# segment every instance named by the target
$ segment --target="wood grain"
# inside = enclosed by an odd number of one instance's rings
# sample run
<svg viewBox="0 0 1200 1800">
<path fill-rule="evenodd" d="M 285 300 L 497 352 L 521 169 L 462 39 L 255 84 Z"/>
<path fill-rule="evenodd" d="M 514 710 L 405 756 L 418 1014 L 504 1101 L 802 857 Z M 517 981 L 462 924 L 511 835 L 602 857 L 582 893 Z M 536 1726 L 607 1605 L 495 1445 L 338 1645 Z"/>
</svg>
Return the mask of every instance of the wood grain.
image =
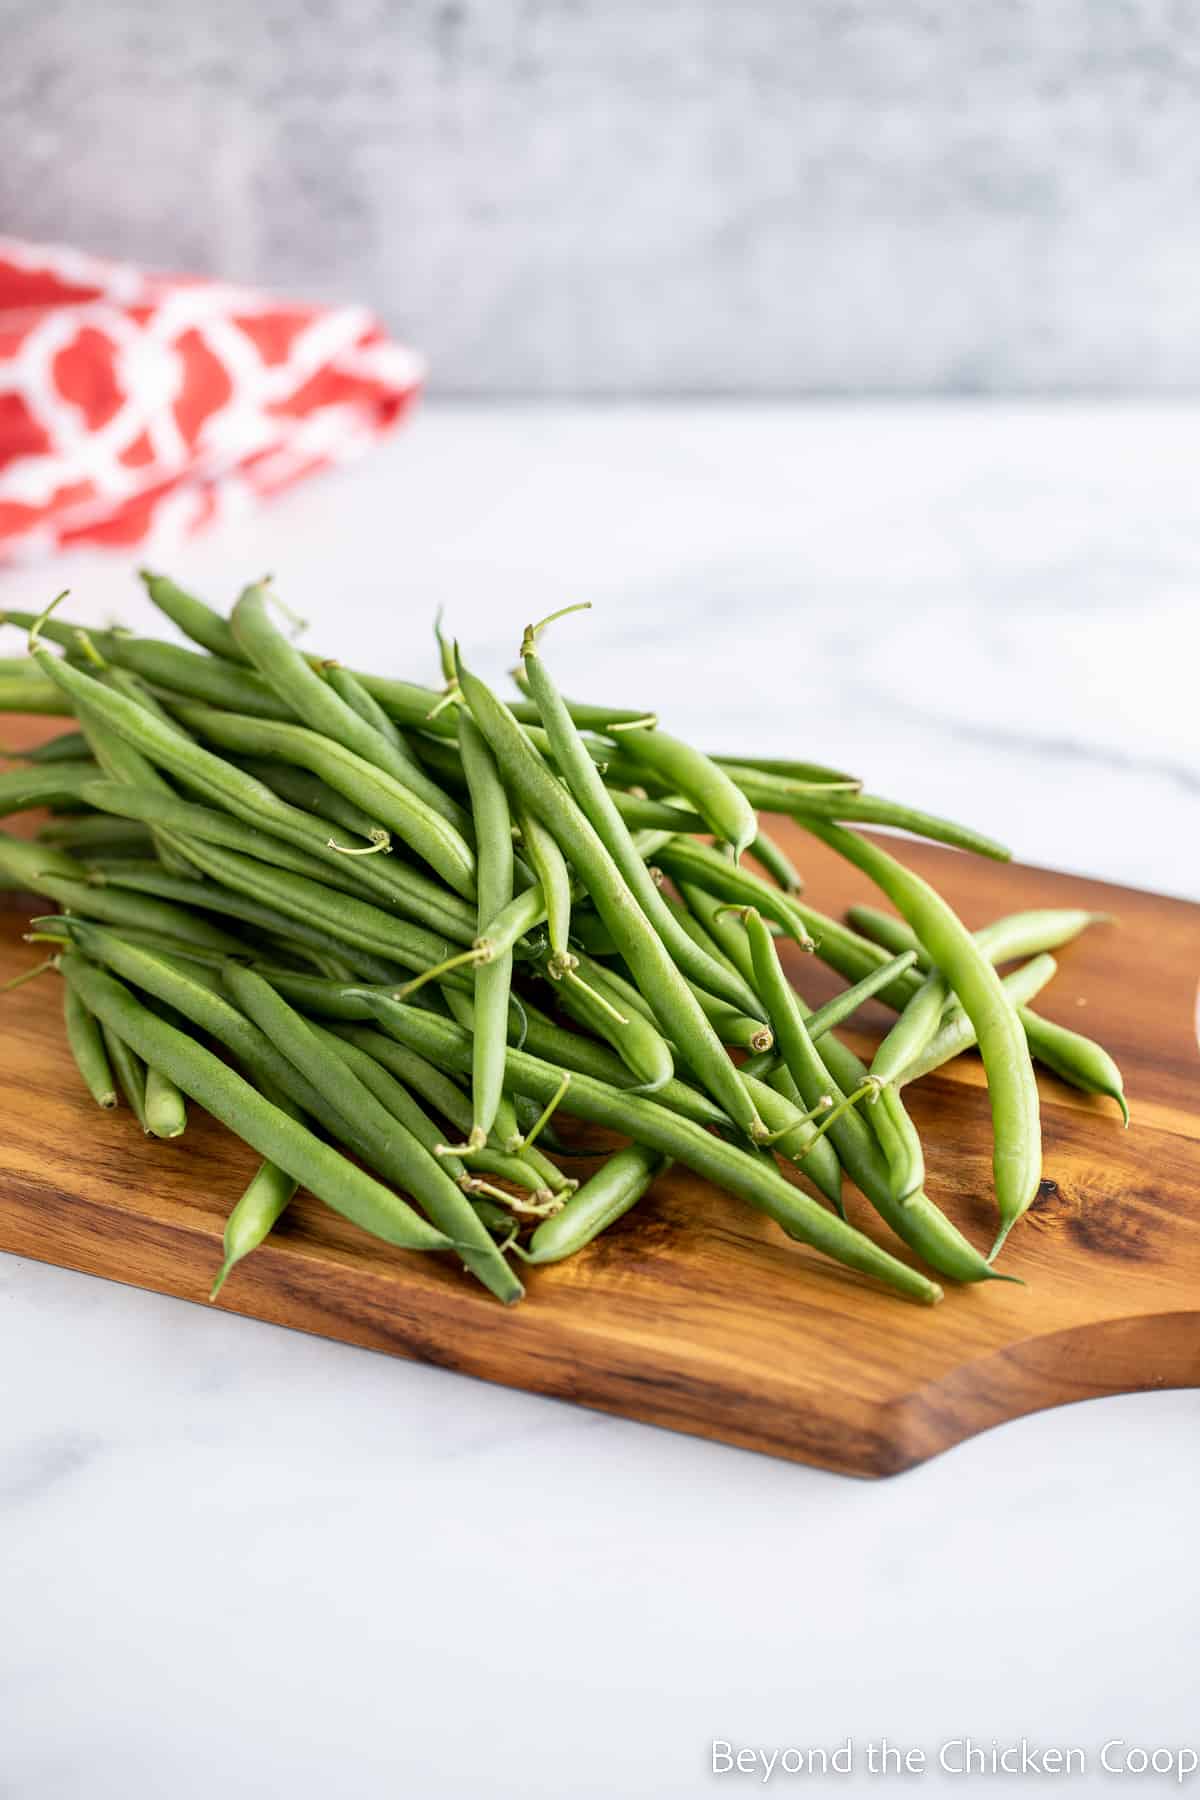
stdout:
<svg viewBox="0 0 1200 1800">
<path fill-rule="evenodd" d="M 448 1262 L 382 1248 L 302 1195 L 269 1242 L 226 1283 L 221 1305 L 263 1319 L 741 1446 L 862 1476 L 894 1474 L 1002 1420 L 1068 1401 L 1135 1389 L 1200 1385 L 1200 1120 L 1195 1012 L 1200 943 L 1200 906 L 912 844 L 902 853 L 948 895 L 972 927 L 1020 906 L 1080 905 L 1116 914 L 1120 926 L 1095 930 L 1059 954 L 1060 976 L 1038 1003 L 1048 1016 L 1099 1036 L 1123 1064 L 1134 1119 L 1126 1134 L 1114 1109 L 1042 1077 L 1047 1179 L 1031 1213 L 1011 1237 L 1004 1266 L 1028 1285 L 952 1291 L 937 1309 L 913 1307 L 829 1265 L 734 1200 L 675 1168 L 643 1203 L 572 1263 L 529 1272 L 527 1301 L 505 1311 Z M 65 1053 L 56 980 L 48 976 L 4 996 L 4 1138 L 0 1151 L 0 1249 L 202 1302 L 219 1263 L 223 1220 L 255 1160 L 220 1128 L 198 1114 L 179 1143 L 147 1142 L 126 1111 L 102 1115 L 79 1090 Z M 931 1194 L 979 1244 L 991 1241 L 990 1129 L 979 1064 L 969 1056 L 908 1092 L 928 1150 Z M 836 914 L 853 900 L 878 900 L 863 877 L 784 822 L 778 831 L 807 876 L 812 903 Z M 35 952 L 20 942 L 24 903 L 11 900 L 0 921 L 0 979 L 30 964 Z M 814 1003 L 835 990 L 838 979 L 797 954 L 791 972 Z M 854 1194 L 850 1215 L 884 1243 L 889 1234 Z M 889 1015 L 864 1014 L 861 1048 Z"/>
</svg>

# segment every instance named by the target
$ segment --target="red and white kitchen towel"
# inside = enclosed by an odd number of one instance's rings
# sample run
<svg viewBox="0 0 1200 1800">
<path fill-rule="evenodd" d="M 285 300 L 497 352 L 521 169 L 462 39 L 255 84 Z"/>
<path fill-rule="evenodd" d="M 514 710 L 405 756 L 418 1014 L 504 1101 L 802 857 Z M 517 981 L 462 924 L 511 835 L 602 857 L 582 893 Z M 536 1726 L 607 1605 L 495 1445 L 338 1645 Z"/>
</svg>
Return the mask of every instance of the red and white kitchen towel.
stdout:
<svg viewBox="0 0 1200 1800">
<path fill-rule="evenodd" d="M 305 476 L 356 455 L 396 424 L 420 391 L 424 367 L 415 352 L 388 340 L 372 314 L 357 306 L 308 307 L 218 282 L 146 273 L 79 253 L 0 238 L 0 562 L 22 560 L 84 543 L 126 548 L 193 533 L 217 518 L 272 495 Z"/>
</svg>

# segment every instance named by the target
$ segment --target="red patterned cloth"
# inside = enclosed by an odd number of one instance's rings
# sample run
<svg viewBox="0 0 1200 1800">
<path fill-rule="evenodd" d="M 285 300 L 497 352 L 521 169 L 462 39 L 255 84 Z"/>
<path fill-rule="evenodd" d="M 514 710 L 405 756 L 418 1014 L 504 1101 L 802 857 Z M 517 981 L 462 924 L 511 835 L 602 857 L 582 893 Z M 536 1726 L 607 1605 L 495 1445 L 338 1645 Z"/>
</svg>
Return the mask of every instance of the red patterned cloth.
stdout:
<svg viewBox="0 0 1200 1800">
<path fill-rule="evenodd" d="M 71 251 L 0 238 L 0 561 L 29 558 L 82 542 L 128 548 L 154 538 L 183 536 L 362 450 L 397 423 L 420 389 L 424 366 L 413 352 L 387 340 L 374 317 L 358 306 L 315 307 L 293 304 L 217 282 L 150 274 Z"/>
</svg>

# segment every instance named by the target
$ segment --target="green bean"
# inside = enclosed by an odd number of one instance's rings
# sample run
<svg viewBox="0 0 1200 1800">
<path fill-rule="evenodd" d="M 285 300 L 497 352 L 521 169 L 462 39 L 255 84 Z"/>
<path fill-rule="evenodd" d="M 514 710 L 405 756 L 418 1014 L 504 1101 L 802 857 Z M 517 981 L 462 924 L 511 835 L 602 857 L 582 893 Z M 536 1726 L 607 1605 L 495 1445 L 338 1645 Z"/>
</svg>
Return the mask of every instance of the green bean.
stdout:
<svg viewBox="0 0 1200 1800">
<path fill-rule="evenodd" d="M 362 685 L 357 676 L 335 660 L 321 663 L 319 672 L 338 697 L 366 723 L 386 739 L 393 749 L 401 754 L 417 775 L 424 779 L 424 772 L 414 756 L 400 729 Z"/>
<path fill-rule="evenodd" d="M 151 833 L 137 824 L 123 818 L 85 815 L 55 820 L 38 830 L 36 842 L 81 855 L 87 861 L 131 855 L 141 858 L 149 858 L 154 854 L 155 844 Z"/>
<path fill-rule="evenodd" d="M 467 1267 L 496 1296 L 508 1303 L 521 1298 L 521 1285 L 496 1248 L 455 1183 L 410 1128 L 383 1106 L 357 1072 L 357 1058 L 365 1054 L 348 1045 L 339 1045 L 344 1060 L 329 1056 L 328 1041 L 253 970 L 230 966 L 225 971 L 226 984 L 238 1005 L 315 1087 L 319 1084 L 342 1115 L 368 1125 L 389 1145 L 388 1165 L 380 1170 L 409 1190 L 429 1215 L 436 1227 L 455 1243 Z"/>
<path fill-rule="evenodd" d="M 1041 1176 L 1041 1136 L 1037 1089 L 1024 1029 L 993 967 L 951 908 L 922 878 L 909 871 L 876 844 L 840 827 L 806 821 L 806 828 L 874 880 L 909 923 L 927 951 L 941 969 L 974 1026 L 987 1074 L 994 1133 L 993 1171 L 1001 1226 L 993 1254 L 1038 1193 Z"/>
<path fill-rule="evenodd" d="M 677 837 L 659 857 L 663 869 L 690 894 L 703 889 L 719 901 L 755 907 L 763 916 L 777 922 L 800 943 L 813 946 L 816 956 L 853 983 L 875 973 L 890 959 L 882 949 L 794 896 L 785 894 L 744 867 L 734 865 L 703 844 Z M 921 982 L 912 968 L 879 992 L 882 1000 L 900 1010 Z M 719 940 L 725 945 L 733 940 L 730 932 Z"/>
<path fill-rule="evenodd" d="M 252 924 L 324 950 L 332 941 L 350 947 L 357 964 L 373 979 L 387 981 L 397 965 L 403 969 L 428 967 L 428 960 L 444 960 L 456 947 L 413 922 L 396 918 L 370 902 L 335 890 L 290 871 L 280 870 L 221 847 L 172 833 L 168 840 L 197 869 L 220 886 L 214 890 L 198 884 L 195 903 L 223 909 Z M 120 883 L 126 879 L 119 870 L 110 873 L 110 879 Z"/>
<path fill-rule="evenodd" d="M 102 1018 L 100 1027 L 106 1057 L 115 1074 L 119 1087 L 143 1132 L 149 1134 L 145 1105 L 146 1083 L 146 1065 L 112 1025 Z"/>
<path fill-rule="evenodd" d="M 726 770 L 743 770 L 783 777 L 793 782 L 820 789 L 834 786 L 852 791 L 860 790 L 863 784 L 859 778 L 815 763 L 782 759 L 733 756 L 722 753 L 713 757 Z"/>
<path fill-rule="evenodd" d="M 117 1105 L 117 1096 L 112 1073 L 99 1024 L 72 987 L 64 982 L 64 1017 L 68 1044 L 79 1072 L 92 1098 L 101 1108 L 110 1109 Z"/>
<path fill-rule="evenodd" d="M 698 814 L 690 813 L 667 801 L 625 791 L 620 786 L 609 786 L 608 791 L 615 807 L 630 831 L 643 830 L 665 830 L 672 834 L 704 833 L 710 828 Z"/>
<path fill-rule="evenodd" d="M 123 875 L 106 875 L 104 885 L 86 881 L 67 880 L 54 875 L 38 874 L 35 891 L 44 894 L 68 911 L 116 925 L 129 925 L 230 955 L 245 955 L 245 946 L 235 937 L 180 905 L 110 884 L 123 881 Z"/>
<path fill-rule="evenodd" d="M 881 1043 L 871 1064 L 871 1073 L 882 1083 L 894 1081 L 906 1066 L 920 1056 L 935 1034 L 950 996 L 949 984 L 939 970 L 931 970 Z"/>
<path fill-rule="evenodd" d="M 78 861 L 58 847 L 17 838 L 0 830 L 0 875 L 19 887 L 35 893 L 41 891 L 39 883 L 46 876 L 72 881 L 84 879 L 85 871 Z"/>
<path fill-rule="evenodd" d="M 224 996 L 220 974 L 181 964 L 173 954 L 136 944 L 103 928 L 69 920 L 70 936 L 88 955 L 143 990 L 155 1002 L 163 1002 L 224 1044 L 266 1090 L 280 1090 L 367 1164 L 381 1169 L 394 1153 L 390 1137 L 375 1131 L 367 1119 L 343 1116 L 322 1089 L 311 1083 L 266 1036 Z M 336 1200 L 328 1201 L 339 1211 Z"/>
<path fill-rule="evenodd" d="M 786 853 L 774 838 L 760 826 L 749 852 L 772 879 L 787 893 L 794 894 L 803 891 L 804 881 Z"/>
<path fill-rule="evenodd" d="M 407 1203 L 300 1126 L 210 1052 L 142 1006 L 120 982 L 76 953 L 62 957 L 62 971 L 94 1014 L 136 1052 L 167 1072 L 180 1088 L 266 1158 L 281 1167 L 332 1208 L 384 1241 L 408 1249 L 432 1250 L 452 1247 L 450 1239 L 419 1216 Z"/>
<path fill-rule="evenodd" d="M 667 1035 L 681 1045 L 705 1085 L 737 1125 L 754 1137 L 763 1135 L 764 1129 L 720 1044 L 664 946 L 590 822 L 525 740 L 521 729 L 491 692 L 462 666 L 459 677 L 471 712 L 497 758 L 503 777 L 557 837 L 589 891 L 641 989 L 653 1005 Z M 540 660 L 530 655 L 526 664 Z"/>
<path fill-rule="evenodd" d="M 621 749 L 688 800 L 715 837 L 732 845 L 735 862 L 759 835 L 756 814 L 734 780 L 701 752 L 659 730 L 628 728 L 621 731 Z M 543 695 L 536 673 L 529 677 L 531 692 L 540 706 Z M 543 711 L 543 721 L 554 735 Z"/>
<path fill-rule="evenodd" d="M 183 1135 L 187 1120 L 184 1098 L 176 1084 L 152 1064 L 147 1065 L 144 1102 L 146 1131 L 159 1138 L 170 1139 Z"/>
<path fill-rule="evenodd" d="M 1046 1020 L 1024 1004 L 1018 1004 L 1018 1015 L 1033 1055 L 1062 1079 L 1082 1090 L 1109 1096 L 1120 1107 L 1126 1125 L 1129 1117 L 1121 1073 L 1114 1060 L 1093 1040 Z M 982 928 L 974 935 L 978 947 L 990 960 L 1001 963 L 1055 948 L 1074 940 L 1089 924 L 1109 922 L 1111 916 L 1078 909 L 1043 909 L 1010 915 Z M 856 910 L 864 927 L 874 934 L 885 932 L 892 941 L 914 941 L 907 926 L 874 909 L 860 908 Z M 963 1020 L 958 1009 L 942 1021 L 942 1030 L 961 1034 Z M 923 1073 L 931 1066 L 925 1053 L 913 1064 Z M 961 1048 L 975 1042 L 972 1029 Z M 905 1082 L 915 1078 L 909 1068 L 902 1074 Z M 928 956 L 922 951 L 919 959 L 928 966 Z"/>
<path fill-rule="evenodd" d="M 400 1083 L 416 1092 L 455 1129 L 465 1136 L 472 1123 L 471 1099 L 453 1080 L 432 1064 L 373 1027 L 336 1022 L 327 1028 L 344 1041 L 370 1056 Z M 519 1156 L 489 1149 L 472 1154 L 471 1166 L 510 1181 L 515 1185 L 534 1190 L 543 1185 L 543 1176 Z"/>
<path fill-rule="evenodd" d="M 829 1137 L 820 1134 L 798 1097 L 783 1094 L 768 1080 L 762 1079 L 744 1063 L 739 1072 L 772 1135 L 771 1152 L 800 1169 L 833 1204 L 840 1216 L 845 1217 L 842 1201 L 842 1172 L 837 1153 Z"/>
<path fill-rule="evenodd" d="M 1050 1070 L 1069 1083 L 1088 1092 L 1106 1095 L 1119 1105 L 1126 1128 L 1129 1123 L 1129 1108 L 1124 1094 L 1122 1073 L 1111 1056 L 1097 1043 L 1084 1035 L 1052 1022 L 1022 1006 L 1019 1013 L 1032 1053 Z"/>
<path fill-rule="evenodd" d="M 906 1297 L 929 1304 L 941 1299 L 941 1288 L 884 1251 L 784 1178 L 770 1161 L 726 1143 L 653 1101 L 579 1074 L 572 1081 L 568 1099 L 573 1115 L 630 1136 L 721 1185 L 780 1223 L 787 1233 L 845 1265 L 881 1280 Z M 442 1065 L 459 1071 L 470 1067 L 470 1037 L 452 1022 L 372 993 L 368 1001 L 383 1029 Z M 510 1049 L 506 1060 L 511 1085 L 546 1102 L 560 1086 L 561 1071 L 529 1053 Z"/>
<path fill-rule="evenodd" d="M 55 684 L 49 681 L 18 677 L 0 678 L 0 712 L 22 715 L 67 716 L 72 710 Z"/>
<path fill-rule="evenodd" d="M 459 831 L 407 786 L 337 742 L 305 726 L 284 724 L 187 704 L 176 709 L 182 723 L 222 748 L 257 756 L 264 755 L 298 763 L 359 804 L 365 804 L 378 821 L 429 863 L 454 891 L 469 899 L 474 897 L 474 853 Z"/>
<path fill-rule="evenodd" d="M 655 1093 L 674 1077 L 674 1063 L 670 1047 L 652 1019 L 630 1006 L 624 994 L 613 987 L 607 972 L 584 957 L 578 968 L 552 979 L 563 1011 L 610 1044 L 627 1068 L 638 1078 L 633 1092 Z"/>
<path fill-rule="evenodd" d="M 74 730 L 59 735 L 27 750 L 10 753 L 38 766 L 44 766 L 56 763 L 86 760 L 91 754 L 86 738 L 81 731 Z"/>
<path fill-rule="evenodd" d="M 276 796 L 303 813 L 318 815 L 322 820 L 334 825 L 367 841 L 379 827 L 379 822 L 336 790 L 305 769 L 265 757 L 234 757 L 229 760 L 234 766 L 264 785 Z"/>
<path fill-rule="evenodd" d="M 0 816 L 27 810 L 78 800 L 81 788 L 85 781 L 96 778 L 99 772 L 96 763 L 91 760 L 40 765 L 0 772 Z"/>
<path fill-rule="evenodd" d="M 685 905 L 667 897 L 667 903 L 681 928 L 712 957 L 723 964 L 740 978 L 745 979 L 743 972 L 713 935 L 692 911 Z"/>
<path fill-rule="evenodd" d="M 863 980 L 845 989 L 812 1013 L 805 1022 L 810 1036 L 815 1043 L 827 1032 L 836 1028 L 849 1018 L 864 1004 L 913 966 L 917 958 L 916 950 L 908 950 L 898 955 Z"/>
<path fill-rule="evenodd" d="M 894 1198 L 902 1204 L 922 1190 L 925 1180 L 925 1162 L 920 1138 L 903 1102 L 896 1082 L 879 1086 L 869 1114 L 869 1122 L 884 1152 Z M 870 1070 L 871 1079 L 879 1080 Z"/>
<path fill-rule="evenodd" d="M 288 1172 L 269 1161 L 263 1161 L 229 1215 L 223 1235 L 223 1262 L 209 1295 L 210 1301 L 215 1301 L 234 1266 L 262 1244 L 292 1200 L 299 1184 Z M 265 1097 L 300 1126 L 304 1124 L 304 1114 L 287 1095 L 276 1089 L 267 1089 Z"/>
<path fill-rule="evenodd" d="M 138 572 L 152 603 L 172 621 L 184 635 L 215 656 L 238 662 L 245 660 L 226 620 L 212 608 L 167 578 L 143 569 Z"/>
<path fill-rule="evenodd" d="M 879 796 L 856 792 L 830 792 L 780 776 L 723 763 L 725 771 L 755 807 L 804 820 L 808 819 L 881 824 L 903 829 L 915 835 L 1004 861 L 1012 859 L 1010 850 L 972 829 Z"/>
<path fill-rule="evenodd" d="M 89 675 L 40 650 L 36 652 L 77 704 L 90 704 L 122 736 L 158 766 L 167 769 L 210 802 L 218 803 L 237 817 L 320 856 L 328 853 L 327 828 L 306 812 L 280 799 L 267 785 L 195 743 L 185 732 L 161 723 L 123 695 L 112 692 Z M 359 882 L 385 894 L 393 891 L 395 879 L 384 866 L 391 858 L 358 859 Z M 93 777 L 99 772 L 90 765 Z"/>
<path fill-rule="evenodd" d="M 1074 940 L 1090 925 L 1111 922 L 1111 915 L 1076 909 L 1063 908 L 1031 910 L 1008 915 L 985 926 L 974 934 L 980 948 L 995 963 L 1013 961 L 1056 949 Z M 850 922 L 864 935 L 891 948 L 902 949 L 917 948 L 918 966 L 926 970 L 933 966 L 906 923 L 872 907 L 854 906 L 847 910 Z"/>
<path fill-rule="evenodd" d="M 575 958 L 570 948 L 572 885 L 568 864 L 553 834 L 528 809 L 517 807 L 516 818 L 523 846 L 543 896 L 550 944 L 555 974 L 566 972 L 575 965 Z"/>
<path fill-rule="evenodd" d="M 513 839 L 508 801 L 493 755 L 470 715 L 462 712 L 458 720 L 459 744 L 472 802 L 477 842 L 478 931 L 483 941 L 494 919 L 513 898 Z M 504 1063 L 512 970 L 512 949 L 502 948 L 479 962 L 474 971 L 473 1120 L 467 1143 L 471 1149 L 482 1149 L 493 1126 L 504 1083 Z"/>
<path fill-rule="evenodd" d="M 167 799 L 175 798 L 168 784 L 159 771 L 141 751 L 121 737 L 90 704 L 78 704 L 76 710 L 82 730 L 102 773 L 113 781 L 136 784 L 159 793 Z M 106 669 L 98 678 L 103 686 L 115 690 L 147 710 L 153 712 L 134 677 L 120 670 Z M 166 867 L 176 873 L 181 873 L 178 859 L 159 833 L 155 839 L 158 854 Z"/>
<path fill-rule="evenodd" d="M 358 897 L 359 876 L 353 866 L 337 856 L 320 857 L 303 851 L 265 831 L 245 824 L 229 814 L 122 784 L 95 782 L 84 785 L 83 794 L 89 804 L 128 817 L 161 825 L 179 834 L 227 849 Z M 475 929 L 471 907 L 418 872 L 397 864 L 387 895 L 400 913 L 456 943 L 470 944 Z"/>
<path fill-rule="evenodd" d="M 941 1274 L 961 1283 L 1002 1278 L 922 1191 L 899 1201 L 894 1197 L 892 1173 L 876 1136 L 855 1106 L 844 1106 L 848 1096 L 862 1089 L 869 1078 L 865 1066 L 831 1033 L 825 1034 L 819 1052 L 805 1026 L 806 1007 L 784 978 L 774 988 L 778 1014 L 775 1021 L 781 1049 L 786 1036 L 792 1055 L 771 1079 L 795 1104 L 817 1107 L 825 1098 L 833 1103 L 829 1133 L 845 1171 L 893 1231 Z M 771 940 L 765 930 L 753 938 L 757 964 L 761 960 L 769 980 L 773 980 Z"/>
<path fill-rule="evenodd" d="M 752 985 L 754 978 L 753 965 L 745 929 L 739 920 L 718 897 L 709 893 L 704 887 L 682 881 L 678 884 L 684 900 L 698 924 L 713 942 L 715 950 L 732 965 L 747 984 Z"/>
<path fill-rule="evenodd" d="M 607 899 L 611 909 L 614 897 L 611 875 L 616 875 L 645 918 L 651 930 L 641 934 L 643 944 L 653 938 L 660 952 L 655 956 L 654 971 L 642 969 L 622 947 L 635 979 L 653 1006 L 668 1009 L 658 1014 L 666 1034 L 684 1048 L 685 1044 L 708 1061 L 703 1078 L 723 1081 L 711 1032 L 696 1008 L 683 1005 L 681 984 L 671 971 L 664 982 L 660 971 L 669 965 L 750 1015 L 759 1009 L 754 993 L 696 945 L 677 922 L 652 879 L 543 664 L 529 632 L 523 648 L 525 670 L 549 736 L 554 756 L 577 806 L 574 811 L 563 805 L 562 790 L 538 761 L 522 754 L 519 765 L 531 781 L 536 780 L 544 807 L 549 802 L 555 816 L 541 814 L 570 855 L 614 937 L 618 935 L 606 912 L 601 891 L 581 864 L 579 852 L 583 847 L 576 824 L 580 813 L 592 829 L 585 840 L 594 864 L 597 844 L 611 873 Z M 575 826 L 576 845 L 563 841 L 565 821 Z M 540 807 L 530 792 L 525 796 L 535 813 Z M 514 753 L 517 739 L 511 728 L 507 734 Z"/>
<path fill-rule="evenodd" d="M 271 688 L 312 729 L 383 773 L 453 827 L 458 836 L 468 827 L 466 815 L 422 770 L 400 741 L 383 733 L 342 696 L 276 628 L 268 612 L 269 592 L 260 582 L 244 589 L 235 606 L 229 623 L 235 640 Z"/>
<path fill-rule="evenodd" d="M 560 1261 L 577 1253 L 635 1205 L 644 1196 L 654 1179 L 668 1164 L 667 1159 L 655 1151 L 635 1145 L 609 1156 L 602 1168 L 577 1190 L 560 1212 L 540 1223 L 522 1257 L 531 1264 L 545 1264 Z"/>
<path fill-rule="evenodd" d="M 253 670 L 227 660 L 202 655 L 165 641 L 147 638 L 116 636 L 106 647 L 106 659 L 139 675 L 156 689 L 221 708 L 283 722 L 296 722 L 298 709 Z"/>
<path fill-rule="evenodd" d="M 948 1011 L 939 1028 L 919 1058 L 903 1069 L 896 1078 L 898 1085 L 905 1086 L 938 1068 L 961 1053 L 975 1046 L 977 1040 L 973 1025 L 963 1010 L 956 1004 Z M 1043 952 L 1002 979 L 1002 984 L 1021 1017 L 1027 1012 L 1026 1002 L 1047 985 L 1058 969 L 1053 956 Z"/>
</svg>

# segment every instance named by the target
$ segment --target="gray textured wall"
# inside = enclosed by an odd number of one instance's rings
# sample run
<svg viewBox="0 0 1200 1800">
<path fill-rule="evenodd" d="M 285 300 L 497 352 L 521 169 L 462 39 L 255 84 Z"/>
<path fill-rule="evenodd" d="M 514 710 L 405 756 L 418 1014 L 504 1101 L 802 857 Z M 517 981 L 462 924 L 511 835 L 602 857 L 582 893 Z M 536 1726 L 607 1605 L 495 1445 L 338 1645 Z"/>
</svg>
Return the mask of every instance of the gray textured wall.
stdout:
<svg viewBox="0 0 1200 1800">
<path fill-rule="evenodd" d="M 462 393 L 1128 390 L 1200 388 L 1200 8 L 1178 0 L 407 0 L 0 0 L 6 55 L 0 71 L 0 228 L 274 284 L 301 294 L 363 296 L 427 351 L 440 389 Z"/>
</svg>

